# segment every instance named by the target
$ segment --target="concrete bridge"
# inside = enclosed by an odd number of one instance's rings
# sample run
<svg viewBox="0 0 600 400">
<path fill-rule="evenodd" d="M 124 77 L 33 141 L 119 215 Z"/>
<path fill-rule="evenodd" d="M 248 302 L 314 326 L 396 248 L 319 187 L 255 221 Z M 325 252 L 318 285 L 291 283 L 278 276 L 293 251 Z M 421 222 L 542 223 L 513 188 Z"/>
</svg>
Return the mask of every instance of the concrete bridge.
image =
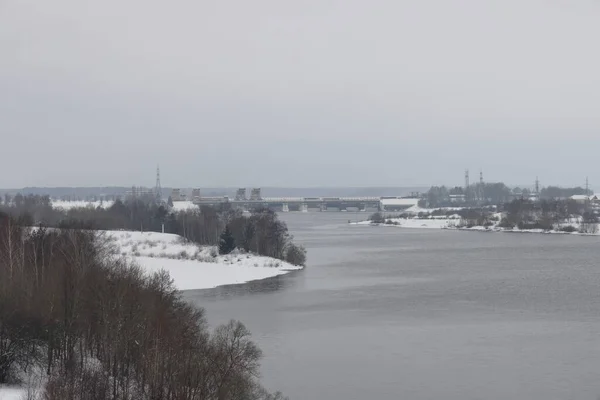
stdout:
<svg viewBox="0 0 600 400">
<path fill-rule="evenodd" d="M 236 209 L 240 209 L 248 211 L 259 208 L 268 208 L 275 211 L 286 212 L 296 211 L 300 212 L 315 211 L 399 211 L 418 204 L 419 199 L 417 194 L 407 198 L 397 197 L 265 197 L 261 197 L 261 188 L 253 188 L 248 199 L 246 195 L 246 189 L 242 188 L 237 191 L 235 198 L 224 197 L 201 197 L 199 189 L 194 189 L 190 200 L 195 204 L 201 206 L 215 206 L 219 207 L 226 205 Z M 178 189 L 174 189 L 172 195 L 173 201 L 185 200 Z"/>
<path fill-rule="evenodd" d="M 318 211 L 377 211 L 384 210 L 384 206 L 380 197 L 315 197 L 279 198 L 241 199 L 230 199 L 227 197 L 221 197 L 203 198 L 201 197 L 193 199 L 194 204 L 210 206 L 219 206 L 228 204 L 235 208 L 249 211 L 258 208 L 267 208 L 282 212 L 291 212 L 295 211 L 299 212 Z"/>
</svg>

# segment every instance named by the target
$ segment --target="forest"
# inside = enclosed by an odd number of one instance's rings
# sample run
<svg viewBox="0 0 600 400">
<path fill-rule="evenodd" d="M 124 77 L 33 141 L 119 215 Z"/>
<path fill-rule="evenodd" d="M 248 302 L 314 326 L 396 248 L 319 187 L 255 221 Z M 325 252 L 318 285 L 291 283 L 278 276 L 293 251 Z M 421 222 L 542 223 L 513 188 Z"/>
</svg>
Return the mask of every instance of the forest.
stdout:
<svg viewBox="0 0 600 400">
<path fill-rule="evenodd" d="M 295 244 L 286 224 L 278 218 L 276 213 L 268 209 L 254 209 L 250 215 L 245 215 L 239 210 L 235 210 L 225 207 L 218 208 L 204 207 L 183 211 L 173 211 L 168 203 L 158 202 L 152 197 L 129 198 L 115 201 L 110 207 L 82 207 L 65 210 L 54 208 L 48 196 L 18 194 L 14 197 L 7 195 L 2 200 L 0 210 L 10 215 L 22 226 L 41 226 L 59 228 L 78 228 L 96 230 L 126 230 L 163 232 L 180 235 L 186 240 L 202 245 L 218 246 L 223 239 L 232 240 L 231 246 L 245 251 L 286 261 L 296 265 L 304 265 L 306 261 L 306 252 L 303 247 Z"/>
<path fill-rule="evenodd" d="M 250 339 L 250 333 L 242 323 L 234 321 L 209 331 L 203 311 L 184 301 L 166 273 L 146 275 L 137 267 L 110 255 L 107 242 L 96 231 L 80 229 L 24 228 L 18 218 L 0 212 L 0 383 L 33 384 L 28 380 L 38 376 L 44 388 L 39 398 L 49 400 L 138 399 L 193 400 L 282 399 L 281 393 L 269 394 L 257 380 L 261 351 Z"/>
</svg>

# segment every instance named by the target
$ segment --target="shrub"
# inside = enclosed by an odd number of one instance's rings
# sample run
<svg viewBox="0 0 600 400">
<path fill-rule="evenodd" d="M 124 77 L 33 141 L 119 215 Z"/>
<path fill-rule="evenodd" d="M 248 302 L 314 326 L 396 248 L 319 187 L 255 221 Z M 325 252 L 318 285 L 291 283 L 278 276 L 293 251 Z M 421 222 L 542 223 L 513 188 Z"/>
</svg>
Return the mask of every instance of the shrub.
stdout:
<svg viewBox="0 0 600 400">
<path fill-rule="evenodd" d="M 369 219 L 372 223 L 381 224 L 385 222 L 385 217 L 380 212 L 376 212 L 369 217 Z"/>
<path fill-rule="evenodd" d="M 305 266 L 306 262 L 306 251 L 304 247 L 290 242 L 287 246 L 285 254 L 285 261 L 293 265 Z"/>
<path fill-rule="evenodd" d="M 572 225 L 568 225 L 568 226 L 561 227 L 560 230 L 561 232 L 572 233 L 577 231 L 577 229 L 573 226 Z"/>
<path fill-rule="evenodd" d="M 513 222 L 506 218 L 502 218 L 502 219 L 498 225 L 501 228 L 512 229 L 516 226 L 515 225 Z"/>
</svg>

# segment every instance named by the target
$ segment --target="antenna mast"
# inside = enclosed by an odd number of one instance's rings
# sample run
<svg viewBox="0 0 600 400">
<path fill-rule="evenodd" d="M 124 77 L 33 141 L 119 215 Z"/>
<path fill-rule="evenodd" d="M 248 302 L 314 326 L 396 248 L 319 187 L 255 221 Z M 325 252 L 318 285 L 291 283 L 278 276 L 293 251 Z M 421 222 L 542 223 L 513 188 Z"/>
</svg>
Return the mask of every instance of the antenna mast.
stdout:
<svg viewBox="0 0 600 400">
<path fill-rule="evenodd" d="M 478 194 L 479 200 L 480 200 L 480 204 L 483 203 L 484 197 L 484 186 L 483 173 L 481 169 L 480 170 L 480 182 Z"/>
<path fill-rule="evenodd" d="M 467 168 L 465 171 L 465 185 L 464 190 L 465 202 L 468 202 L 469 200 L 469 189 L 470 185 L 469 178 L 469 171 Z"/>
<path fill-rule="evenodd" d="M 160 169 L 158 164 L 157 166 L 156 175 L 155 194 L 157 201 L 162 201 L 162 190 L 160 180 Z"/>
</svg>

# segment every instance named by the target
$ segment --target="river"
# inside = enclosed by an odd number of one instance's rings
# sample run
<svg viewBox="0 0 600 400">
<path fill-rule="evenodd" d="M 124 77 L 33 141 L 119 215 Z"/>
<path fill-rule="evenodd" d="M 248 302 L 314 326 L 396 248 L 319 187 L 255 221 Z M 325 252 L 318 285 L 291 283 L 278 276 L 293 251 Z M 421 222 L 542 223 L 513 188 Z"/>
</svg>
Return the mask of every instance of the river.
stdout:
<svg viewBox="0 0 600 400">
<path fill-rule="evenodd" d="M 226 322 L 231 318 L 239 319 L 249 327 L 265 355 L 262 365 L 262 380 L 269 389 L 283 391 L 291 400 L 406 399 L 502 399 L 533 399 L 537 400 L 598 399 L 600 390 L 600 238 L 563 235 L 488 233 L 347 225 L 348 220 L 365 219 L 366 215 L 351 213 L 291 213 L 282 215 L 298 242 L 307 246 L 310 262 L 305 270 L 259 282 L 184 293 L 188 299 L 205 308 L 211 324 Z"/>
</svg>

